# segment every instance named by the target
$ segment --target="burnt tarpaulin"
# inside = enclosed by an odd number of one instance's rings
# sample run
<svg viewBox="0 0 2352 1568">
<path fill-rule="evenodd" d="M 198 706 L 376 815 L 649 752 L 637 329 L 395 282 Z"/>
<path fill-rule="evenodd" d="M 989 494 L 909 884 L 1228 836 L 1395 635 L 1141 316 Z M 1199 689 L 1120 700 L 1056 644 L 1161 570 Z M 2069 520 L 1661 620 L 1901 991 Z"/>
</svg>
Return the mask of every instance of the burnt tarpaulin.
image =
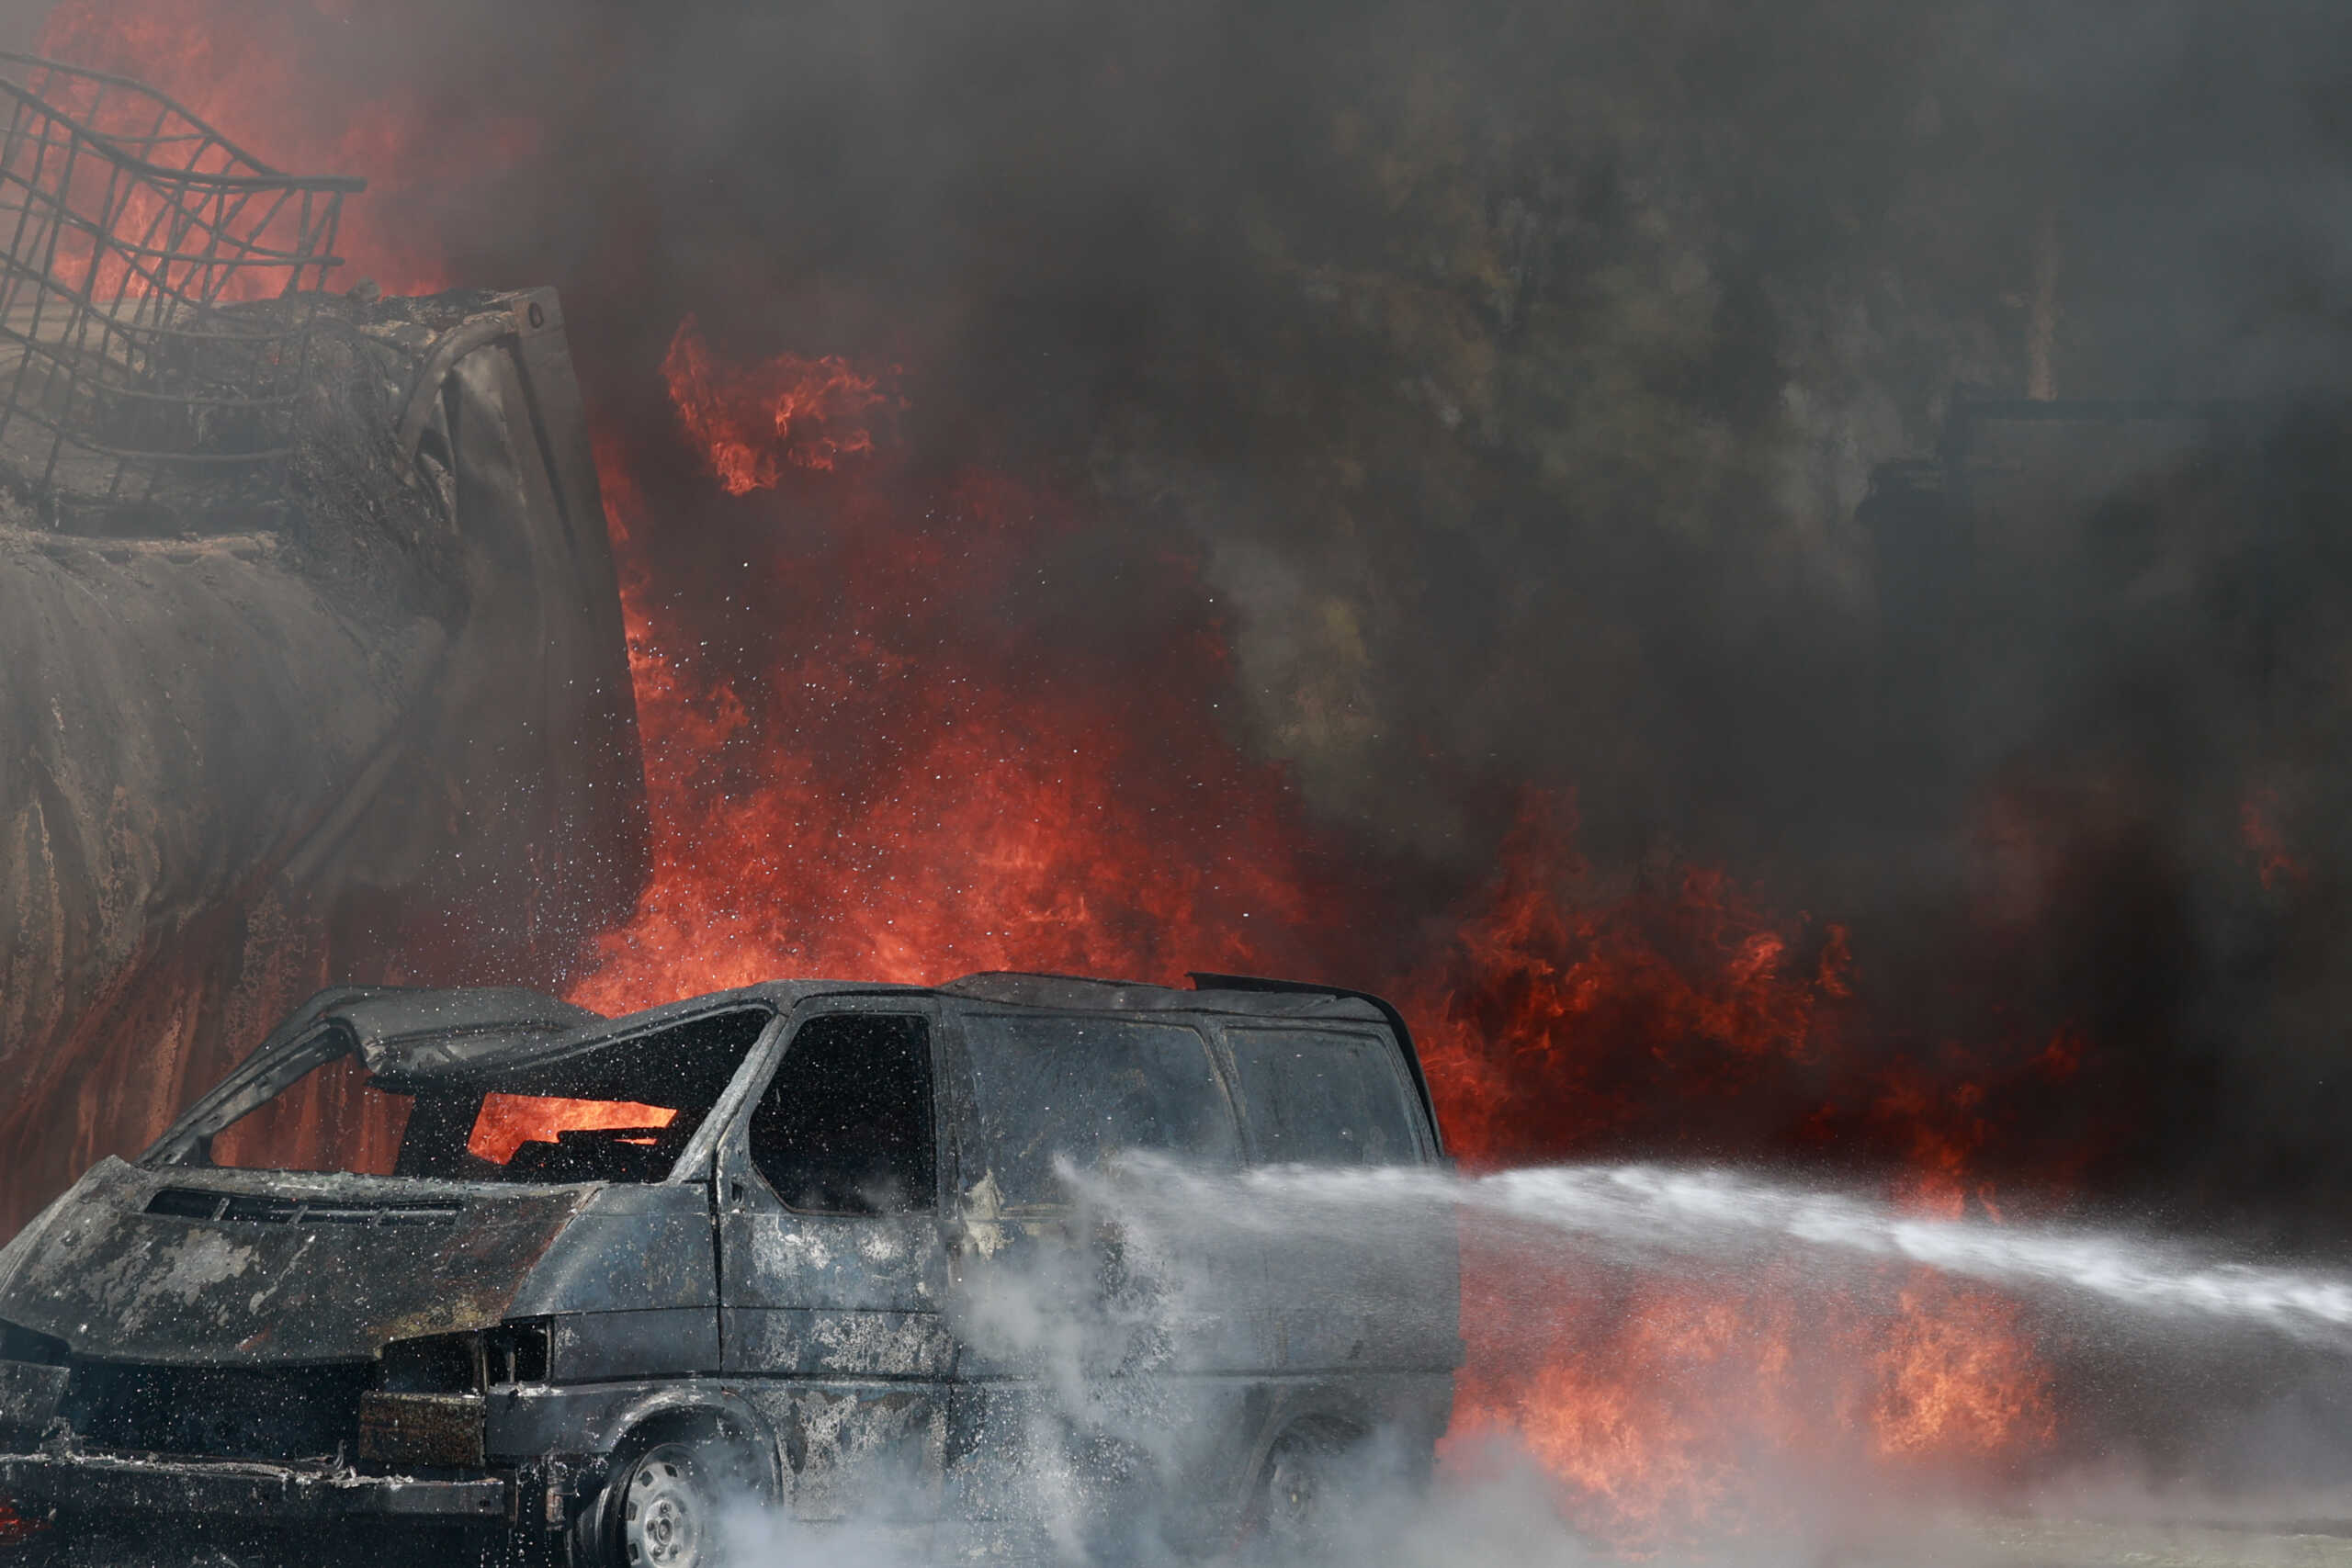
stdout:
<svg viewBox="0 0 2352 1568">
<path fill-rule="evenodd" d="M 47 506 L 28 490 L 0 504 L 0 1071 L 20 1089 L 0 1113 L 0 1155 L 20 1177 L 0 1201 L 0 1229 L 13 1225 L 96 1156 L 141 1147 L 302 997 L 330 980 L 373 971 L 548 973 L 632 903 L 645 867 L 642 781 L 616 591 L 582 406 L 553 291 L 322 300 L 299 435 L 277 496 L 201 507 Z"/>
</svg>

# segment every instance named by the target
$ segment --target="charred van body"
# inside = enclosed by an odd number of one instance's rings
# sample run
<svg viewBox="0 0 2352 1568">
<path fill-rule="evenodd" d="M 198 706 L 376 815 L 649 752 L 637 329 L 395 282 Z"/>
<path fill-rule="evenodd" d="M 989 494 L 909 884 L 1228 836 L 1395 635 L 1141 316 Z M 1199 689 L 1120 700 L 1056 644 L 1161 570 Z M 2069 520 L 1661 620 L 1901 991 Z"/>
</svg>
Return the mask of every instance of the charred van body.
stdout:
<svg viewBox="0 0 2352 1568">
<path fill-rule="evenodd" d="M 994 974 L 929 988 L 815 982 L 756 986 L 611 1021 L 527 991 L 342 988 L 314 998 L 136 1161 L 104 1160 L 0 1253 L 0 1500 L 61 1541 L 96 1519 L 254 1525 L 391 1517 L 474 1527 L 583 1562 L 689 1566 L 717 1552 L 718 1508 L 750 1493 L 800 1518 L 887 1520 L 949 1547 L 1018 1538 L 1046 1472 L 1095 1499 L 1087 1527 L 1199 1551 L 1314 1507 L 1334 1468 L 1376 1443 L 1408 1472 L 1422 1470 L 1448 1413 L 1459 1348 L 1454 1242 L 1434 1227 L 1285 1249 L 1244 1225 L 1142 1244 L 1084 1203 L 1082 1175 L 1159 1159 L 1214 1171 L 1277 1164 L 1429 1166 L 1444 1156 L 1408 1031 L 1385 1003 L 1325 988 L 1204 975 L 1193 989 Z M 1023 1330 L 1059 1312 L 1073 1332 Z"/>
</svg>

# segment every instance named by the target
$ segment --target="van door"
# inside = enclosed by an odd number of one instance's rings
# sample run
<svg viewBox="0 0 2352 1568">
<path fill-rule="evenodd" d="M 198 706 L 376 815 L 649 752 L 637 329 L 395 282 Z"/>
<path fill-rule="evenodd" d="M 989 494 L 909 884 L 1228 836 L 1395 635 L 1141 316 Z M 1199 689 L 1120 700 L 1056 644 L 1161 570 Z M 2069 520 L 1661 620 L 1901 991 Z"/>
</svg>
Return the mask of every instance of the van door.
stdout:
<svg viewBox="0 0 2352 1568">
<path fill-rule="evenodd" d="M 1239 1139 L 1229 1090 L 1203 1030 L 1192 1020 L 965 1006 L 957 1016 L 965 1077 L 953 1240 L 952 1296 L 964 1337 L 951 1429 L 995 1437 L 949 1477 L 961 1506 L 981 1517 L 1009 1517 L 1047 1480 L 1067 1484 L 1088 1550 L 1113 1557 L 1178 1538 L 1193 1522 L 1163 1513 L 1167 1503 L 1214 1496 L 1247 1432 L 1248 1374 L 1268 1364 L 1262 1243 L 1246 1231 L 1161 1204 L 1159 1193 L 1113 1180 L 1102 1207 L 1077 1203 L 1057 1170 L 1097 1173 L 1141 1153 L 1216 1171 L 1238 1170 Z"/>
<path fill-rule="evenodd" d="M 1408 1209 L 1373 1225 L 1336 1210 L 1323 1223 L 1286 1230 L 1278 1239 L 1280 1266 L 1271 1278 L 1279 1365 L 1288 1372 L 1319 1374 L 1451 1371 L 1459 1358 L 1457 1243 L 1451 1217 Z M 1253 1157 L 1256 1164 L 1356 1168 L 1425 1164 L 1437 1156 L 1396 1044 L 1385 1032 L 1328 1026 L 1300 1027 L 1270 1021 L 1262 1026 L 1224 1026 Z"/>
<path fill-rule="evenodd" d="M 801 1517 L 925 1516 L 935 1510 L 944 1449 L 943 1381 L 952 1370 L 952 1346 L 940 1318 L 945 1264 L 937 1225 L 941 1148 L 935 1100 L 937 1010 L 921 999 L 824 998 L 797 1010 L 775 1072 L 719 1147 L 721 1366 L 771 1417 L 779 1434 L 786 1499 Z"/>
</svg>

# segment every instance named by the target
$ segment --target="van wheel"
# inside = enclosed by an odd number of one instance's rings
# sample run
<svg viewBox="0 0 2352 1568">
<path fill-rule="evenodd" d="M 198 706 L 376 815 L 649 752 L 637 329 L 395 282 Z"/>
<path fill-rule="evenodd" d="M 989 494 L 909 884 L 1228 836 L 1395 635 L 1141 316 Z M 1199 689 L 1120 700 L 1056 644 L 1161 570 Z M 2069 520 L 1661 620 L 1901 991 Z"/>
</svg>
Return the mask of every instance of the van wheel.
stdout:
<svg viewBox="0 0 2352 1568">
<path fill-rule="evenodd" d="M 718 1500 L 697 1450 L 682 1443 L 662 1443 L 650 1450 L 630 1467 L 616 1499 L 621 1562 L 628 1568 L 711 1568 L 718 1559 Z"/>
<path fill-rule="evenodd" d="M 749 1477 L 734 1450 L 723 1444 L 686 1439 L 657 1441 L 617 1468 L 582 1520 L 595 1568 L 720 1568 L 725 1560 L 720 1513 Z"/>
<path fill-rule="evenodd" d="M 1284 1434 L 1270 1450 L 1264 1464 L 1247 1534 L 1263 1557 L 1287 1562 L 1329 1549 L 1333 1530 L 1343 1512 L 1341 1456 L 1350 1445 L 1341 1434 L 1301 1427 Z"/>
</svg>

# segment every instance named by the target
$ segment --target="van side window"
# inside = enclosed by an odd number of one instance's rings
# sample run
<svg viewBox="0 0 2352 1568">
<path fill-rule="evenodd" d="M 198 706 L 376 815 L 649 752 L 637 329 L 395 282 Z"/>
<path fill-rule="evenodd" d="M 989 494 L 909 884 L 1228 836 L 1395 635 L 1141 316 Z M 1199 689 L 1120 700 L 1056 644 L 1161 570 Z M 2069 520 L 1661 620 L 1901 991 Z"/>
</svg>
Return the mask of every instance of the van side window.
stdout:
<svg viewBox="0 0 2352 1568">
<path fill-rule="evenodd" d="M 812 1017 L 801 1024 L 750 1122 L 749 1151 L 752 1161 L 786 1205 L 806 1213 L 874 1214 L 931 1209 L 935 1205 L 935 1154 L 932 1070 L 927 1021 L 920 1016 L 843 1013 Z"/>
<path fill-rule="evenodd" d="M 409 1117 L 395 1175 L 526 1183 L 596 1181 L 659 1182 L 670 1170 L 774 1017 L 772 1009 L 757 1005 L 706 1014 L 637 1035 L 579 1044 L 543 1060 L 481 1077 L 461 1077 L 422 1085 Z"/>
<path fill-rule="evenodd" d="M 1157 1151 L 1221 1167 L 1238 1164 L 1238 1133 L 1202 1036 L 1189 1026 L 1114 1019 L 977 1013 L 967 1020 L 986 1166 L 1009 1205 L 1052 1203 L 1060 1198 L 1053 1168 L 1057 1154 L 1083 1169 L 1125 1149 Z"/>
<path fill-rule="evenodd" d="M 1374 1036 L 1306 1031 L 1227 1028 L 1227 1037 L 1234 1055 L 1241 1100 L 1262 1160 L 1269 1163 L 1372 1165 L 1418 1163 L 1419 1153 L 1412 1119 L 1386 1041 Z"/>
</svg>

